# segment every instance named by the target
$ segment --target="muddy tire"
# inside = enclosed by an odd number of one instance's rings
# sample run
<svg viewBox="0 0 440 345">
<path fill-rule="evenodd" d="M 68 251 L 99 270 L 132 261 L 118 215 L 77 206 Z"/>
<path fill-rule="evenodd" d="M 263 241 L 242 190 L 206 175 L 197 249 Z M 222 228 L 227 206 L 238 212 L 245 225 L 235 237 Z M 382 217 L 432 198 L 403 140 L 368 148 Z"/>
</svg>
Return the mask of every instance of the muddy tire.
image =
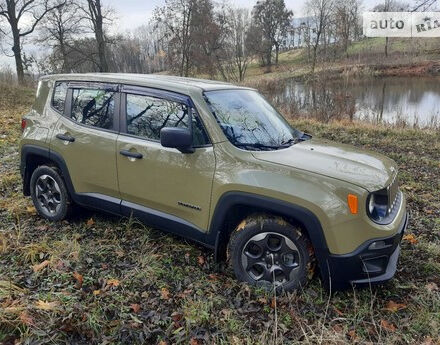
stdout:
<svg viewBox="0 0 440 345">
<path fill-rule="evenodd" d="M 30 186 L 31 196 L 35 207 L 39 215 L 51 221 L 59 221 L 65 219 L 67 215 L 71 212 L 72 207 L 69 194 L 62 178 L 55 167 L 41 166 L 35 169 L 31 177 Z"/>
<path fill-rule="evenodd" d="M 240 223 L 233 233 L 229 245 L 229 258 L 237 279 L 244 282 L 270 290 L 275 288 L 279 291 L 293 291 L 302 287 L 306 284 L 310 258 L 308 248 L 308 241 L 299 228 L 293 226 L 280 218 L 264 216 L 252 216 Z"/>
</svg>

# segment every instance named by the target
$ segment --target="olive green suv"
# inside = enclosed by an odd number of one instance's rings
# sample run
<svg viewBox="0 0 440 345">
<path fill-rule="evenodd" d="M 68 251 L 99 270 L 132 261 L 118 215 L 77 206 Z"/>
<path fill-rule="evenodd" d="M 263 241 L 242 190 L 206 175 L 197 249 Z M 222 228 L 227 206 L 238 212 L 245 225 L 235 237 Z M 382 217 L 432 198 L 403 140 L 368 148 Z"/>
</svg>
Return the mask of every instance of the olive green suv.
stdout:
<svg viewBox="0 0 440 345">
<path fill-rule="evenodd" d="M 152 226 L 200 243 L 214 251 L 216 259 L 230 261 L 238 279 L 255 285 L 289 291 L 304 286 L 315 262 L 325 286 L 335 289 L 384 281 L 392 278 L 395 272 L 400 249 L 399 244 L 407 223 L 406 201 L 398 186 L 396 163 L 379 154 L 316 138 L 291 127 L 256 90 L 213 81 L 154 75 L 106 74 L 67 74 L 43 77 L 39 82 L 35 104 L 22 121 L 23 133 L 20 148 L 24 195 L 30 195 L 39 214 L 49 220 L 58 221 L 66 217 L 75 204 L 129 217 L 133 216 Z"/>
</svg>

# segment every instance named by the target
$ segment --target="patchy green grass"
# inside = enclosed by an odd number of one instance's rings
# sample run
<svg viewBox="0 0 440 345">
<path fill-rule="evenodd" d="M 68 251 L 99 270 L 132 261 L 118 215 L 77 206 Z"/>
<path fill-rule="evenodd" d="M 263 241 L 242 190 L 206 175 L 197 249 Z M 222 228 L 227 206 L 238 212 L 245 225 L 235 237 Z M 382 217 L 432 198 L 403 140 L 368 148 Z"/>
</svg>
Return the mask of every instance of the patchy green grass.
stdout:
<svg viewBox="0 0 440 345">
<path fill-rule="evenodd" d="M 214 263 L 212 254 L 200 247 L 146 227 L 133 219 L 122 219 L 99 213 L 83 210 L 70 220 L 54 224 L 46 222 L 36 215 L 29 199 L 22 196 L 18 167 L 19 118 L 30 106 L 32 91 L 1 87 L 3 102 L 0 106 L 1 138 L 0 155 L 0 342 L 7 344 L 21 343 L 90 344 L 263 344 L 322 343 L 327 344 L 358 343 L 399 344 L 414 343 L 437 344 L 440 340 L 440 220 L 440 134 L 436 132 L 376 127 L 366 125 L 343 123 L 323 124 L 306 120 L 293 120 L 295 126 L 314 135 L 378 151 L 390 156 L 399 164 L 402 189 L 407 196 L 410 215 L 409 238 L 402 243 L 402 253 L 396 278 L 384 286 L 336 293 L 329 296 L 316 276 L 301 292 L 276 297 L 264 292 L 236 282 L 230 269 Z"/>
</svg>

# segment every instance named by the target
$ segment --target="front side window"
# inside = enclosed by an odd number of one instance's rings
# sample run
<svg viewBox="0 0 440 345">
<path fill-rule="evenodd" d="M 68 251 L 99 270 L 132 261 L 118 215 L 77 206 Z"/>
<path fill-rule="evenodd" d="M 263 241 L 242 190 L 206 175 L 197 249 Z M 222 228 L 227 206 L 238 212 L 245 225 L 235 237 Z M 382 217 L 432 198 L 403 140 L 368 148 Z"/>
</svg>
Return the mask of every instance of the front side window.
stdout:
<svg viewBox="0 0 440 345">
<path fill-rule="evenodd" d="M 291 127 L 285 120 L 258 92 L 251 90 L 236 89 L 234 90 L 220 90 L 205 92 L 205 98 L 221 128 L 231 143 L 240 148 L 266 150 L 283 148 L 291 145 L 301 139 L 303 133 Z"/>
<path fill-rule="evenodd" d="M 73 93 L 71 119 L 79 123 L 104 129 L 113 129 L 113 120 L 115 108 L 115 92 L 102 89 L 90 89 L 85 88 L 81 89 L 73 89 Z"/>
<path fill-rule="evenodd" d="M 192 108 L 183 103 L 149 96 L 132 94 L 126 94 L 126 110 L 127 132 L 129 134 L 146 138 L 152 140 L 160 140 L 160 132 L 162 128 L 169 127 L 173 127 L 188 128 L 189 111 L 192 111 L 193 127 L 193 146 L 202 146 L 209 143 L 208 138 L 199 119 L 195 115 Z"/>
<path fill-rule="evenodd" d="M 52 105 L 58 112 L 63 113 L 64 113 L 66 97 L 67 93 L 67 82 L 56 82 L 54 89 L 54 91 L 52 101 Z"/>
</svg>

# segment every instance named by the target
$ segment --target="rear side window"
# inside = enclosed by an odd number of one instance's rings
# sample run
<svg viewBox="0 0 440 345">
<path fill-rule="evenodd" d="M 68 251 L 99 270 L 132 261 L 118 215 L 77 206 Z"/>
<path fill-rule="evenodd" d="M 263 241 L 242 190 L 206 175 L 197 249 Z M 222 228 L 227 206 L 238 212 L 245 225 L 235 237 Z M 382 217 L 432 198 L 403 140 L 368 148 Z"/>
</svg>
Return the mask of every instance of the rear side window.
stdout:
<svg viewBox="0 0 440 345">
<path fill-rule="evenodd" d="M 129 134 L 144 137 L 153 140 L 160 140 L 160 130 L 165 127 L 175 127 L 188 128 L 189 112 L 194 110 L 187 105 L 178 102 L 142 95 L 127 94 L 126 110 L 127 132 Z M 209 144 L 209 140 L 203 127 L 198 117 L 193 113 L 193 146 L 200 146 Z"/>
<path fill-rule="evenodd" d="M 52 101 L 52 105 L 54 109 L 61 113 L 64 113 L 66 97 L 67 93 L 67 82 L 56 82 L 53 95 Z"/>
<path fill-rule="evenodd" d="M 71 119 L 79 123 L 104 129 L 113 129 L 113 121 L 115 109 L 115 92 L 101 89 L 85 89 L 73 89 L 72 107 L 71 114 Z"/>
</svg>

